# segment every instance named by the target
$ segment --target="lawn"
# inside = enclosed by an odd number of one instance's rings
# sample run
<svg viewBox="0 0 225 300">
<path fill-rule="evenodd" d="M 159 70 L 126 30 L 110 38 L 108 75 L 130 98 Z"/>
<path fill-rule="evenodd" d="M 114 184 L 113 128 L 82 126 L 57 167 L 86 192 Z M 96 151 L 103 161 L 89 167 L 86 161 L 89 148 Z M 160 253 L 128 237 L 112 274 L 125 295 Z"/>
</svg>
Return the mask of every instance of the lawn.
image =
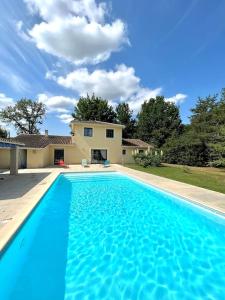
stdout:
<svg viewBox="0 0 225 300">
<path fill-rule="evenodd" d="M 130 168 L 148 173 L 164 177 L 182 182 L 197 186 L 215 191 L 220 192 L 225 194 L 225 169 L 206 168 L 196 167 L 179 166 L 173 165 L 164 165 L 160 167 L 153 167 L 145 168 L 136 164 L 126 164 L 125 166 Z"/>
</svg>

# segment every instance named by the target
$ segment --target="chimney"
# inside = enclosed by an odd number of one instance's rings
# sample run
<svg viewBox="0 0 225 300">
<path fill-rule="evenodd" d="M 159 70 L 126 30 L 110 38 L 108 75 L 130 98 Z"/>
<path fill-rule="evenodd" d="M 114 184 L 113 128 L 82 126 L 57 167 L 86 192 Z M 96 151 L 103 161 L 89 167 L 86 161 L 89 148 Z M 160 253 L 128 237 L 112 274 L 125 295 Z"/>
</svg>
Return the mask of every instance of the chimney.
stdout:
<svg viewBox="0 0 225 300">
<path fill-rule="evenodd" d="M 45 136 L 48 136 L 48 130 L 45 130 Z"/>
</svg>

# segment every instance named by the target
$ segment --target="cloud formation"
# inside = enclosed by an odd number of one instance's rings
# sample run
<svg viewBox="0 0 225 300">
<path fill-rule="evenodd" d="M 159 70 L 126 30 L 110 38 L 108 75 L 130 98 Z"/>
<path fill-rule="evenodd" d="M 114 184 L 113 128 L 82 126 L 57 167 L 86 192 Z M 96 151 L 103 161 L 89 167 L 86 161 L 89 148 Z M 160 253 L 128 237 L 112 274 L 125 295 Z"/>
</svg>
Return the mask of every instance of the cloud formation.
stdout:
<svg viewBox="0 0 225 300">
<path fill-rule="evenodd" d="M 126 26 L 119 18 L 111 23 L 105 23 L 105 15 L 109 12 L 105 3 L 96 4 L 95 0 L 57 0 L 53 1 L 39 0 L 25 0 L 29 8 L 32 13 L 38 13 L 43 20 L 43 22 L 36 24 L 28 32 L 38 48 L 57 57 L 64 59 L 77 65 L 84 64 L 95 64 L 106 60 L 110 57 L 111 53 L 120 50 L 123 45 L 129 43 L 126 33 Z"/>
<path fill-rule="evenodd" d="M 154 97 L 160 94 L 162 90 L 160 87 L 155 89 L 144 88 L 140 84 L 140 78 L 136 76 L 134 68 L 122 64 L 117 66 L 114 70 L 107 71 L 103 69 L 98 69 L 90 73 L 87 68 L 78 69 L 66 75 L 65 77 L 61 76 L 57 77 L 48 73 L 48 78 L 54 79 L 58 84 L 66 88 L 72 89 L 76 92 L 81 96 L 85 96 L 87 93 L 91 95 L 93 93 L 106 99 L 114 106 L 119 102 L 126 101 L 130 104 L 131 108 L 136 114 L 144 100 L 148 100 L 150 97 Z"/>
<path fill-rule="evenodd" d="M 72 118 L 71 114 L 62 114 L 57 116 L 60 120 L 60 121 L 66 124 L 68 124 L 73 120 L 73 116 Z"/>
<path fill-rule="evenodd" d="M 187 97 L 187 95 L 185 94 L 179 93 L 174 96 L 169 98 L 164 99 L 166 100 L 166 101 L 175 103 L 176 104 L 180 104 L 184 102 L 184 101 Z"/>
<path fill-rule="evenodd" d="M 53 112 L 62 113 L 67 113 L 71 111 L 74 107 L 77 102 L 78 101 L 74 98 L 62 96 L 53 96 L 43 93 L 41 94 L 39 94 L 37 98 L 39 100 L 37 101 L 43 102 L 46 106 L 49 113 Z"/>
<path fill-rule="evenodd" d="M 9 97 L 7 97 L 4 93 L 0 93 L 0 109 L 3 109 L 7 107 L 8 106 L 15 104 L 13 99 Z"/>
<path fill-rule="evenodd" d="M 106 3 L 102 2 L 97 4 L 95 0 L 53 0 L 55 1 L 47 0 L 24 0 L 32 14 L 38 14 L 45 20 L 50 21 L 56 17 L 60 18 L 64 18 L 70 15 L 76 15 L 83 16 L 87 17 L 89 21 L 103 22 L 105 15 L 107 11 L 107 7 Z"/>
</svg>

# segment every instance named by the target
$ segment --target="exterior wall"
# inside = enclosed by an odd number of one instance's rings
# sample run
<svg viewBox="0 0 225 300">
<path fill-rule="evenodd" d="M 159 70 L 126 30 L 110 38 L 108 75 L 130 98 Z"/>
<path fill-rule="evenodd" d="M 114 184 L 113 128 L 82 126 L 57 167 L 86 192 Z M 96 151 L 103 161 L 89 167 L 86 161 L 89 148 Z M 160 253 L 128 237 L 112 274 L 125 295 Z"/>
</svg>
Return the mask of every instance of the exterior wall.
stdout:
<svg viewBox="0 0 225 300">
<path fill-rule="evenodd" d="M 6 148 L 7 149 L 0 149 L 0 169 L 9 169 L 10 167 L 10 149 Z"/>
<path fill-rule="evenodd" d="M 47 161 L 45 157 L 45 154 L 47 157 L 47 153 L 46 148 L 41 149 L 27 149 L 27 168 L 41 168 L 46 166 L 45 163 Z"/>
<path fill-rule="evenodd" d="M 91 162 L 91 149 L 107 149 L 107 159 L 109 159 L 111 163 L 122 163 L 122 126 L 110 125 L 90 124 L 80 123 L 82 124 L 76 123 L 71 124 L 74 135 L 72 138 L 73 143 L 75 143 L 76 147 L 76 163 L 80 163 L 82 159 L 87 159 Z M 93 128 L 93 137 L 88 137 L 84 136 L 84 127 Z M 114 129 L 114 138 L 106 138 L 106 129 Z"/>
<path fill-rule="evenodd" d="M 78 160 L 79 157 L 77 147 L 73 145 L 72 146 L 70 145 L 50 145 L 49 147 L 48 164 L 50 165 L 54 165 L 54 150 L 57 149 L 63 149 L 64 151 L 64 160 L 65 164 L 72 164 L 81 163 L 81 160 Z"/>
<path fill-rule="evenodd" d="M 51 145 L 47 147 L 42 149 L 28 149 L 27 152 L 27 168 L 40 168 L 54 165 L 54 150 L 57 149 L 63 149 L 64 151 L 64 158 L 65 164 L 73 164 L 82 162 L 76 159 L 76 147 L 74 146 L 60 145 Z"/>
<path fill-rule="evenodd" d="M 133 156 L 135 149 L 133 148 L 127 148 L 123 147 L 123 150 L 126 150 L 126 154 L 124 156 L 123 154 L 122 163 L 125 164 L 130 164 L 135 163 L 134 158 L 133 160 Z"/>
<path fill-rule="evenodd" d="M 42 149 L 43 153 L 42 151 L 43 155 L 43 166 L 45 167 L 51 165 L 50 158 L 50 146 L 45 147 L 47 148 Z"/>
<path fill-rule="evenodd" d="M 133 156 L 134 154 L 139 153 L 139 150 L 143 150 L 146 155 L 148 152 L 149 151 L 145 148 L 143 148 L 127 147 L 123 146 L 123 150 L 126 150 L 126 154 L 124 156 L 123 154 L 122 163 L 125 164 L 130 164 L 135 163 Z"/>
</svg>

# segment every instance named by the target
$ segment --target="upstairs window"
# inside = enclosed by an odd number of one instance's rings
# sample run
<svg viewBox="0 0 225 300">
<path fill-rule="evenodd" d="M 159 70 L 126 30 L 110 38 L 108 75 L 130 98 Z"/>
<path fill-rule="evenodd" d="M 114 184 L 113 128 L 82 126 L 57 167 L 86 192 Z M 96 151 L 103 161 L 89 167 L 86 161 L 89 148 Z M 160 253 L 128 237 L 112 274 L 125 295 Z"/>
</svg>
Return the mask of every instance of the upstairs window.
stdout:
<svg viewBox="0 0 225 300">
<path fill-rule="evenodd" d="M 123 156 L 124 155 L 126 155 L 126 150 L 124 148 L 122 151 Z"/>
<path fill-rule="evenodd" d="M 114 138 L 114 130 L 112 129 L 106 129 L 106 137 L 109 138 Z"/>
<path fill-rule="evenodd" d="M 85 126 L 84 131 L 84 136 L 88 137 L 92 137 L 93 135 L 93 129 L 91 128 L 86 128 Z"/>
</svg>

